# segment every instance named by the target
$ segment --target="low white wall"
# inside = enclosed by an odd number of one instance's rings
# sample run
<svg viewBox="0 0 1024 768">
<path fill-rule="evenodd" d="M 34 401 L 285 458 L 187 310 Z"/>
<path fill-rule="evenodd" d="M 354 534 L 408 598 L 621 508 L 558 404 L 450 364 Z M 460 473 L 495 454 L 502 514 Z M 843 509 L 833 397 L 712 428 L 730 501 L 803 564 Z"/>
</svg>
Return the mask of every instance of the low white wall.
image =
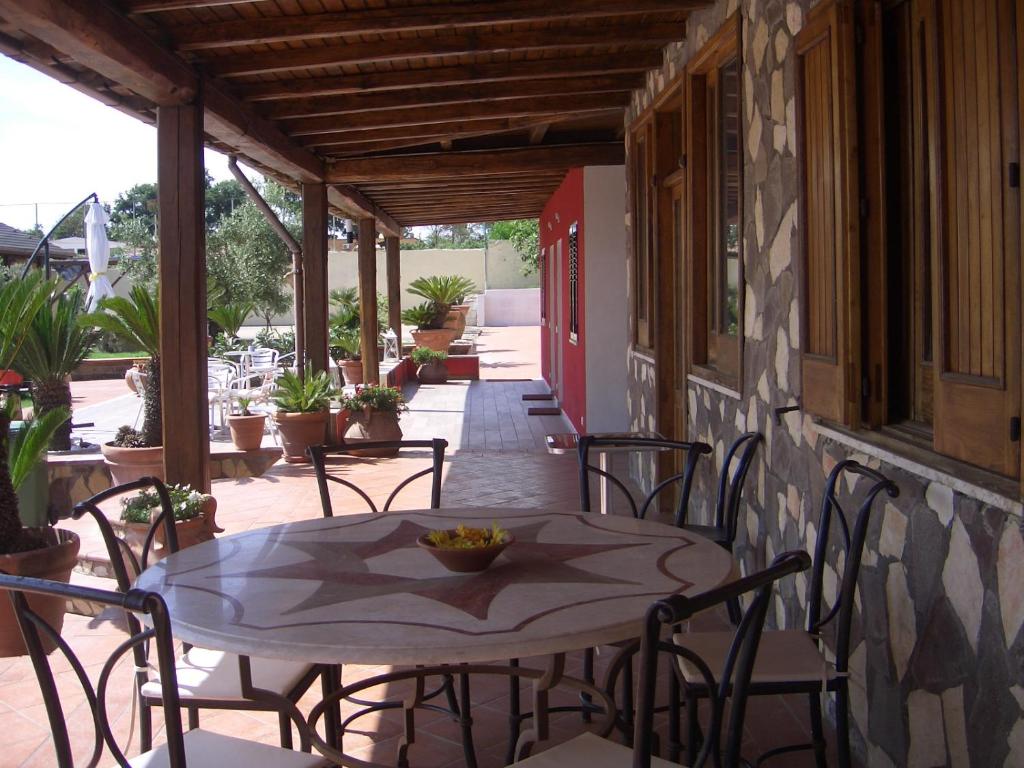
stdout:
<svg viewBox="0 0 1024 768">
<path fill-rule="evenodd" d="M 521 326 L 540 325 L 540 288 L 526 288 L 524 289 L 498 289 L 488 290 L 478 296 L 476 304 L 477 323 L 481 326 Z"/>
</svg>

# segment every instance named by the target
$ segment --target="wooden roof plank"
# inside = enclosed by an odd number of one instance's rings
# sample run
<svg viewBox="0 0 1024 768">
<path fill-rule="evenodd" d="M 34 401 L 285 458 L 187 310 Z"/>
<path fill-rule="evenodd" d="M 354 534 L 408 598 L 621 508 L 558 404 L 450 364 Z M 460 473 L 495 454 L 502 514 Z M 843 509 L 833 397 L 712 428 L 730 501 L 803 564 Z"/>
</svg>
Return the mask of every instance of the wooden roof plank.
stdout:
<svg viewBox="0 0 1024 768">
<path fill-rule="evenodd" d="M 357 189 L 343 185 L 329 185 L 328 190 L 328 204 L 356 218 L 373 217 L 377 223 L 377 229 L 389 235 L 401 237 L 401 226 L 390 213 L 386 211 Z"/>
</svg>

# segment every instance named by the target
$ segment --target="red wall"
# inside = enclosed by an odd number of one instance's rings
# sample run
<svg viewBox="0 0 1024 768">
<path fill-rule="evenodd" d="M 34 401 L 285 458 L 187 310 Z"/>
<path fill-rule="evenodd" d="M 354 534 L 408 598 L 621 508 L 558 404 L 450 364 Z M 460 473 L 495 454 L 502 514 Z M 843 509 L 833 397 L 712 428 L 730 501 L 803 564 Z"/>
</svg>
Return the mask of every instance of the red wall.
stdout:
<svg viewBox="0 0 1024 768">
<path fill-rule="evenodd" d="M 583 169 L 577 168 L 571 170 L 547 202 L 540 220 L 540 247 L 548 254 L 552 253 L 559 239 L 562 239 L 561 280 L 561 316 L 558 323 L 560 336 L 557 342 L 562 354 L 561 408 L 575 428 L 581 432 L 586 431 L 584 421 L 586 402 L 585 328 L 585 281 Z M 568 272 L 569 252 L 569 226 L 577 222 L 578 262 L 578 344 L 570 343 L 568 333 L 569 311 L 569 276 Z M 551 384 L 551 362 L 548 325 L 542 328 L 541 352 L 543 377 Z M 549 259 L 547 273 L 553 265 L 553 259 Z M 546 273 L 545 277 L 551 286 L 550 275 Z M 550 295 L 545 298 L 550 304 Z"/>
</svg>

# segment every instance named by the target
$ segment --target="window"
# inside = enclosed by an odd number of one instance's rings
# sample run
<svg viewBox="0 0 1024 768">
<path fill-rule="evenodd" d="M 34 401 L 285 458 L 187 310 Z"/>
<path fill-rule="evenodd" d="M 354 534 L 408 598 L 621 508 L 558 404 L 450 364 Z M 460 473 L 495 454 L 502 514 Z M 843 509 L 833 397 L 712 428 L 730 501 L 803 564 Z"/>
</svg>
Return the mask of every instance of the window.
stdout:
<svg viewBox="0 0 1024 768">
<path fill-rule="evenodd" d="M 639 347 L 649 350 L 653 348 L 653 285 L 654 279 L 653 258 L 654 254 L 653 239 L 653 205 L 651 192 L 653 169 L 652 125 L 648 121 L 633 134 L 633 163 L 631 185 L 634 270 L 634 308 L 635 330 L 634 343 Z"/>
<path fill-rule="evenodd" d="M 547 248 L 541 248 L 539 254 L 540 302 L 541 319 L 542 325 L 546 324 L 548 313 L 547 301 L 548 279 Z"/>
<path fill-rule="evenodd" d="M 696 56 L 689 69 L 687 128 L 687 157 L 691 272 L 690 309 L 690 335 L 693 364 L 704 374 L 734 389 L 739 389 L 742 341 L 741 327 L 743 294 L 742 223 L 741 73 L 738 19 L 734 15 Z"/>
<path fill-rule="evenodd" d="M 578 222 L 573 222 L 569 228 L 569 239 L 568 243 L 569 259 L 568 267 L 569 275 L 569 341 L 574 344 L 578 344 L 579 324 L 578 283 Z"/>
<path fill-rule="evenodd" d="M 859 71 L 855 66 L 852 10 L 847 5 L 827 1 L 814 8 L 796 41 L 803 194 L 801 214 L 804 408 L 845 425 L 878 427 L 941 453 L 1006 476 L 1020 477 L 1021 343 L 1019 100 L 1014 0 L 967 4 L 957 0 L 887 2 L 881 17 L 865 14 L 865 64 Z M 858 161 L 857 136 L 863 137 L 863 161 Z"/>
</svg>

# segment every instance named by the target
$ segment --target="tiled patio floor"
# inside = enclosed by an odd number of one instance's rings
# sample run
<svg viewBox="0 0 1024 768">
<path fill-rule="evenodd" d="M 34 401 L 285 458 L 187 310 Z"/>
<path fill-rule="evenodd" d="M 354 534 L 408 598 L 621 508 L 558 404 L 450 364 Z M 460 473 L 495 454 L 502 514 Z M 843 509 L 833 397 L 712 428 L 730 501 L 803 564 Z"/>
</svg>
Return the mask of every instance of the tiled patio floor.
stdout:
<svg viewBox="0 0 1024 768">
<path fill-rule="evenodd" d="M 462 505 L 578 508 L 574 457 L 548 455 L 541 446 L 544 432 L 566 429 L 559 417 L 527 417 L 520 397 L 524 391 L 543 391 L 543 382 L 484 381 L 410 390 L 410 411 L 401 421 L 408 437 L 443 436 L 450 441 L 441 501 L 448 508 Z M 311 467 L 279 463 L 262 477 L 215 481 L 213 491 L 219 505 L 217 521 L 229 534 L 257 527 L 320 516 L 320 505 Z M 11 735 L 0 766 L 51 767 L 54 760 L 41 700 L 28 659 L 0 660 L 0 730 Z M 506 680 L 473 679 L 474 732 L 481 768 L 495 768 L 504 764 L 508 693 Z M 776 697 L 751 703 L 748 719 L 748 757 L 777 745 L 806 740 L 806 711 L 802 697 L 788 702 Z M 464 765 L 457 726 L 443 715 L 425 713 L 417 718 L 418 734 L 409 756 L 413 768 L 435 768 Z M 63 635 L 84 654 L 87 670 L 94 676 L 122 632 L 115 617 L 89 618 L 69 615 Z M 400 479 L 428 464 L 425 454 L 389 460 L 350 460 L 347 475 L 380 503 Z M 395 712 L 367 716 L 360 724 L 362 731 L 346 737 L 346 747 L 355 757 L 393 764 L 400 726 Z M 202 727 L 271 743 L 278 743 L 277 715 L 228 711 L 203 711 Z M 137 749 L 137 727 L 129 740 L 132 721 L 130 665 L 124 662 L 116 673 L 111 698 L 112 720 L 121 742 Z M 86 703 L 78 696 L 74 710 L 67 713 L 80 754 L 88 753 Z M 427 507 L 428 485 L 420 480 L 404 492 L 396 508 Z M 553 715 L 554 738 L 568 738 L 582 729 L 578 714 Z M 83 553 L 103 550 L 93 529 L 83 522 L 67 524 L 83 535 Z M 362 512 L 363 508 L 340 489 L 335 499 L 335 514 Z M 773 764 L 788 766 L 813 765 L 808 755 L 782 757 Z M 358 679 L 385 670 L 346 667 L 345 679 Z M 316 686 L 299 705 L 306 712 L 316 700 Z M 725 621 L 720 615 L 701 619 L 716 627 Z M 579 657 L 569 660 L 569 672 L 579 672 Z M 67 671 L 61 679 L 71 682 Z"/>
</svg>

